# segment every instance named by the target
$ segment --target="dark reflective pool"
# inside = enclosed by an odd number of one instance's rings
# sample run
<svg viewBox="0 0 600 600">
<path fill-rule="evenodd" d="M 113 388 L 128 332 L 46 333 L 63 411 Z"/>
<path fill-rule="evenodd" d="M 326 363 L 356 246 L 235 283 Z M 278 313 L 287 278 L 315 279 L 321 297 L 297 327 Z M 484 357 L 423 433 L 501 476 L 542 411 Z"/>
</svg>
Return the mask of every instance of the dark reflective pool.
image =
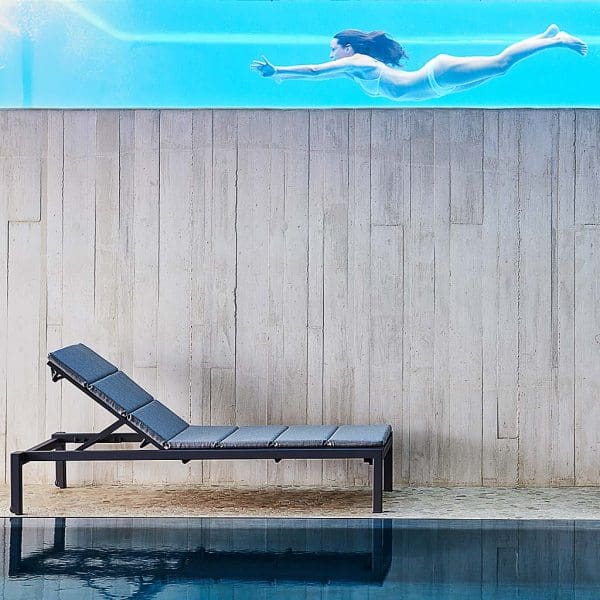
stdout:
<svg viewBox="0 0 600 600">
<path fill-rule="evenodd" d="M 245 600 L 283 598 L 287 600 L 388 599 L 572 599 L 600 599 L 600 522 L 534 521 L 419 521 L 364 519 L 63 519 L 4 519 L 2 597 L 9 599 L 174 599 Z"/>
</svg>

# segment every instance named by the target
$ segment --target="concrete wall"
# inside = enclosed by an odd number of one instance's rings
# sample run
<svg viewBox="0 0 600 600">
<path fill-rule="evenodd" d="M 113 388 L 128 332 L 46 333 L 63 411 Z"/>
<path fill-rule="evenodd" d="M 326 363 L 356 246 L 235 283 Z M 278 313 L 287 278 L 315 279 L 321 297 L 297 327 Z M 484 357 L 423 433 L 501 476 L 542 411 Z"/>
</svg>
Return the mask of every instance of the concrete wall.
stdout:
<svg viewBox="0 0 600 600">
<path fill-rule="evenodd" d="M 4 111 L 0 112 L 0 377 L 0 462 L 14 449 L 24 449 L 58 430 L 79 431 L 103 428 L 111 419 L 68 384 L 51 384 L 45 361 L 46 352 L 81 340 L 108 357 L 184 418 L 206 424 L 389 422 L 395 427 L 396 484 L 549 485 L 600 485 L 600 111 L 533 111 L 424 110 L 350 111 Z M 291 483 L 367 483 L 369 470 L 362 462 L 281 462 L 70 465 L 70 481 L 231 481 Z M 53 481 L 48 465 L 27 465 L 26 480 Z"/>
</svg>

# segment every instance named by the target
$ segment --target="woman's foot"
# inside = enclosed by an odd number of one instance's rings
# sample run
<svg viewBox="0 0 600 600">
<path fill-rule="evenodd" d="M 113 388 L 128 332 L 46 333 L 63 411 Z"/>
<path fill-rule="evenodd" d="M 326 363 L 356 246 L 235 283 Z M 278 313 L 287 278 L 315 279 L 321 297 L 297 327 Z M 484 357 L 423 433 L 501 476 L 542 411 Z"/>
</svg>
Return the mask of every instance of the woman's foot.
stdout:
<svg viewBox="0 0 600 600">
<path fill-rule="evenodd" d="M 584 56 L 588 53 L 588 49 L 587 44 L 580 39 L 564 31 L 560 31 L 554 36 L 556 40 L 560 42 L 560 45 L 575 51 Z"/>
</svg>

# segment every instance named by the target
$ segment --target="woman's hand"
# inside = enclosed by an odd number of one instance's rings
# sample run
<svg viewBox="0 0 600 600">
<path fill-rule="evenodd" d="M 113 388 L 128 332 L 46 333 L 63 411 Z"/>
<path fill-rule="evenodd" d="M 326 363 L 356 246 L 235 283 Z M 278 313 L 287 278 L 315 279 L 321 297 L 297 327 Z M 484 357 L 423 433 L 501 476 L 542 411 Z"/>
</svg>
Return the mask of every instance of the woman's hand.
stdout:
<svg viewBox="0 0 600 600">
<path fill-rule="evenodd" d="M 266 77 L 272 77 L 276 72 L 276 67 L 268 61 L 268 60 L 265 56 L 261 56 L 261 60 L 253 60 L 250 66 L 253 70 L 255 70 L 259 72 L 261 76 Z"/>
</svg>

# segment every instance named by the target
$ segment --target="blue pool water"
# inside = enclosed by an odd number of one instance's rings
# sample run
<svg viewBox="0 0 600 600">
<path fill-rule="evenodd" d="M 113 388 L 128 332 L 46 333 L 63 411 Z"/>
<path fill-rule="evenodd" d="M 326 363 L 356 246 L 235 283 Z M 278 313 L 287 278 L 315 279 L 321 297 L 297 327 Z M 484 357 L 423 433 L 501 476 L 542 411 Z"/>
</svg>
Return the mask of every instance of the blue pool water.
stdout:
<svg viewBox="0 0 600 600">
<path fill-rule="evenodd" d="M 263 107 L 267 108 L 448 106 L 478 107 L 600 107 L 600 1 L 486 0 L 281 0 L 274 2 L 267 0 L 1 0 L 0 5 L 0 107 L 37 107 L 41 108 L 102 107 Z M 260 77 L 248 67 L 252 60 L 264 55 L 278 65 L 316 63 L 328 60 L 330 38 L 340 29 L 385 30 L 404 46 L 410 57 L 404 68 L 415 71 L 436 54 L 487 55 L 498 53 L 507 45 L 542 31 L 552 22 L 584 40 L 590 46 L 587 58 L 565 49 L 548 49 L 529 57 L 512 68 L 508 74 L 470 90 L 420 102 L 397 102 L 367 95 L 351 80 L 277 82 Z"/>
<path fill-rule="evenodd" d="M 600 597 L 600 522 L 440 521 L 297 519 L 29 519 L 12 518 L 4 521 L 4 570 L 0 585 L 3 599 L 155 599 L 266 600 L 278 598 L 289 600 L 395 600 L 546 599 L 585 600 Z"/>
</svg>

